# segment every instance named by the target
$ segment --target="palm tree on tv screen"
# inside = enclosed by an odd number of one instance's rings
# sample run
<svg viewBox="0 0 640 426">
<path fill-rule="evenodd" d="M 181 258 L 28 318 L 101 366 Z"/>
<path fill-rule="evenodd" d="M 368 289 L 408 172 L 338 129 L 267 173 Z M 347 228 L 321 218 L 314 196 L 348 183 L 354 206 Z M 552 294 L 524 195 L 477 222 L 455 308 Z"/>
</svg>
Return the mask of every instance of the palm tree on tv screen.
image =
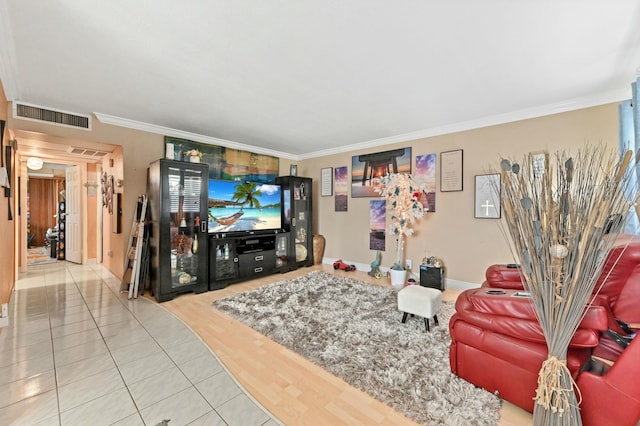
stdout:
<svg viewBox="0 0 640 426">
<path fill-rule="evenodd" d="M 246 204 L 250 208 L 262 208 L 258 197 L 262 196 L 261 190 L 257 189 L 257 184 L 255 183 L 246 182 L 235 186 L 236 191 L 233 196 L 232 200 L 241 203 L 241 211 Z"/>
</svg>

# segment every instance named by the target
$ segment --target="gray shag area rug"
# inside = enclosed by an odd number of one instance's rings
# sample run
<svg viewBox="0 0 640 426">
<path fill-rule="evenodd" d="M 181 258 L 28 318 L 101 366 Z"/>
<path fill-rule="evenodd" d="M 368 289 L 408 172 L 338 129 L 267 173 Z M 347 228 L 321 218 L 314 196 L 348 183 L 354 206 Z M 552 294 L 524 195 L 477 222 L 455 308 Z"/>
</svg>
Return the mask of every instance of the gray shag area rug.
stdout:
<svg viewBox="0 0 640 426">
<path fill-rule="evenodd" d="M 397 309 L 397 294 L 393 289 L 322 272 L 314 271 L 303 277 L 281 282 L 213 302 L 213 306 L 246 324 L 262 334 L 292 350 L 417 422 L 428 425 L 496 425 L 499 419 L 500 399 L 490 393 L 476 387 L 452 374 L 449 365 L 449 339 L 448 322 L 454 311 L 453 302 L 444 302 L 438 318 L 441 325 L 426 333 L 423 318 L 410 316 L 405 324 L 401 323 L 402 314 Z"/>
</svg>

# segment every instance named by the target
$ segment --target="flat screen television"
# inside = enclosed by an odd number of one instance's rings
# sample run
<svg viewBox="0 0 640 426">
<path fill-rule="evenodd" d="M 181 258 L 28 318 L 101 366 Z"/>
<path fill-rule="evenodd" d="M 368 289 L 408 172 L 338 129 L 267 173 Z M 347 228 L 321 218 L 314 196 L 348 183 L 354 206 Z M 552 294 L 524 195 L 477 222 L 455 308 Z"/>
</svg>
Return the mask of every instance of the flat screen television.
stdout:
<svg viewBox="0 0 640 426">
<path fill-rule="evenodd" d="M 214 179 L 210 179 L 208 193 L 208 225 L 209 233 L 258 233 L 282 230 L 281 200 L 281 185 L 271 184 Z"/>
</svg>

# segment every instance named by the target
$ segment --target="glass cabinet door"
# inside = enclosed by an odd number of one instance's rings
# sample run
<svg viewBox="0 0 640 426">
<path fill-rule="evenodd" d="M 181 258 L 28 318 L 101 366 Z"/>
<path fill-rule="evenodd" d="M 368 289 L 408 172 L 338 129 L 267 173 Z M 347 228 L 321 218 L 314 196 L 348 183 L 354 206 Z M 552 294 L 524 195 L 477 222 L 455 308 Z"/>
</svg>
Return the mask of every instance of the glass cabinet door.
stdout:
<svg viewBox="0 0 640 426">
<path fill-rule="evenodd" d="M 304 265 L 309 266 L 313 265 L 312 236 L 312 178 L 284 176 L 276 178 L 276 183 L 282 185 L 283 191 L 283 222 L 285 231 L 289 232 L 290 249 L 288 253 L 288 263 L 290 268 L 297 268 Z"/>
<path fill-rule="evenodd" d="M 165 226 L 169 226 L 170 246 L 171 289 L 193 285 L 203 281 L 207 277 L 199 277 L 199 264 L 206 264 L 207 259 L 202 257 L 199 250 L 203 240 L 199 234 L 206 232 L 206 218 L 201 218 L 201 196 L 203 176 L 202 171 L 189 168 L 169 167 L 167 171 L 168 198 L 169 202 L 170 222 Z"/>
<path fill-rule="evenodd" d="M 213 256 L 215 276 L 211 279 L 215 281 L 228 280 L 233 280 L 237 278 L 238 274 L 238 264 L 237 260 L 234 240 L 230 239 L 226 240 L 214 240 L 211 247 L 214 251 Z"/>
<path fill-rule="evenodd" d="M 311 222 L 309 204 L 310 186 L 306 179 L 292 179 L 293 192 L 294 216 L 292 219 L 292 232 L 295 243 L 295 252 L 296 262 L 304 262 L 308 260 L 311 254 L 309 251 L 310 244 L 309 240 L 312 236 L 310 226 Z"/>
<path fill-rule="evenodd" d="M 279 270 L 285 267 L 287 263 L 289 254 L 289 233 L 276 234 L 276 242 L 275 253 L 276 257 L 275 262 L 275 268 Z"/>
</svg>

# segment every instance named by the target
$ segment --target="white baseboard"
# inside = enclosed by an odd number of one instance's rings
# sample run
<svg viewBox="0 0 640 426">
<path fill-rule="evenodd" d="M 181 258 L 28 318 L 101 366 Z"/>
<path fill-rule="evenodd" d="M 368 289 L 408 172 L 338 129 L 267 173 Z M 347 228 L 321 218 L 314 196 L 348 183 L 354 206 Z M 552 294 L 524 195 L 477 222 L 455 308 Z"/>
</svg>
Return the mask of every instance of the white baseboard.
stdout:
<svg viewBox="0 0 640 426">
<path fill-rule="evenodd" d="M 477 283 L 474 283 L 451 279 L 445 277 L 445 288 L 449 288 L 462 291 L 466 290 L 471 289 L 479 288 L 481 285 Z M 343 263 L 356 266 L 357 270 L 367 272 L 371 270 L 371 264 L 366 264 L 347 261 L 349 260 L 342 259 Z M 332 265 L 335 261 L 340 259 L 322 257 L 322 263 L 325 264 Z M 418 272 L 410 271 L 411 276 L 419 282 L 419 268 Z M 390 268 L 388 267 L 381 266 L 380 269 L 385 276 Z"/>
<path fill-rule="evenodd" d="M 472 289 L 480 288 L 481 285 L 477 283 L 473 283 L 457 280 L 449 279 L 445 278 L 445 287 L 453 289 L 462 291 Z"/>
</svg>

